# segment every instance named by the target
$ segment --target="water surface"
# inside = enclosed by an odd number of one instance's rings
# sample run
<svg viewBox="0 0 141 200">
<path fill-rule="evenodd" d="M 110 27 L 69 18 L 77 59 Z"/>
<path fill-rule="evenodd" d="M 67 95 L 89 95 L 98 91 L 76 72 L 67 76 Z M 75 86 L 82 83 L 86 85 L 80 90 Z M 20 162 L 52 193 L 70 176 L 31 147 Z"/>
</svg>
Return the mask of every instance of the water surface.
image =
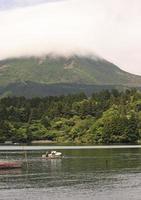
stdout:
<svg viewBox="0 0 141 200">
<path fill-rule="evenodd" d="M 41 155 L 45 152 L 43 150 L 33 151 L 27 151 L 28 162 L 25 161 L 25 151 L 1 151 L 0 159 L 17 160 L 22 160 L 23 164 L 22 169 L 10 170 L 0 170 L 0 200 L 61 200 L 86 200 L 120 200 L 121 198 L 125 200 L 141 200 L 141 149 L 137 148 L 101 149 L 77 149 L 61 149 L 61 151 L 65 156 L 61 161 L 60 159 L 54 160 L 45 160 L 41 159 Z"/>
</svg>

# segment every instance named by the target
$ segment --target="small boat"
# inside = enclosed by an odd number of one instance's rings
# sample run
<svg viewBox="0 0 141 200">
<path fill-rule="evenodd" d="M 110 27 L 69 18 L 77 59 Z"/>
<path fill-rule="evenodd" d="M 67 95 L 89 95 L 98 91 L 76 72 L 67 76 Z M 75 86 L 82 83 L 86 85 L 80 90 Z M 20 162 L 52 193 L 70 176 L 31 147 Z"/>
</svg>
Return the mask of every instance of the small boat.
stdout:
<svg viewBox="0 0 141 200">
<path fill-rule="evenodd" d="M 13 161 L 0 161 L 0 169 L 10 169 L 21 168 L 22 164 L 21 162 Z"/>
<path fill-rule="evenodd" d="M 62 153 L 60 152 L 54 151 L 49 152 L 51 153 L 47 152 L 45 153 L 47 154 L 43 154 L 42 157 L 42 158 L 53 159 L 63 158 Z"/>
</svg>

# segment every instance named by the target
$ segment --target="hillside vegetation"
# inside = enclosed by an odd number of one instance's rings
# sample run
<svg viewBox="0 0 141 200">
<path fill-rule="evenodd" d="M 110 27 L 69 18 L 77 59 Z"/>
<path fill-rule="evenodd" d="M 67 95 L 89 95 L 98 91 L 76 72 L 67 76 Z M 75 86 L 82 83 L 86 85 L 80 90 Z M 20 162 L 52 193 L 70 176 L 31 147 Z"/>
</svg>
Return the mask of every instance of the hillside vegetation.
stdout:
<svg viewBox="0 0 141 200">
<path fill-rule="evenodd" d="M 19 96 L 23 95 L 26 97 L 33 97 L 40 96 L 40 97 L 66 94 L 70 94 L 80 92 L 84 92 L 89 95 L 91 95 L 93 91 L 100 91 L 104 89 L 114 89 L 112 88 L 121 89 L 127 89 L 130 87 L 137 87 L 141 85 L 141 77 L 126 72 L 122 70 L 113 64 L 103 59 L 97 58 L 90 56 L 76 56 L 76 55 L 69 57 L 54 57 L 50 55 L 39 58 L 36 57 L 8 59 L 6 60 L 0 61 L 0 96 Z"/>
<path fill-rule="evenodd" d="M 137 143 L 141 138 L 141 92 L 134 90 L 127 90 L 124 92 L 120 92 L 117 90 L 108 91 L 106 90 L 99 93 L 95 93 L 89 98 L 83 93 L 72 95 L 56 97 L 26 99 L 23 97 L 8 97 L 0 100 L 0 142 L 3 142 L 7 140 L 11 140 L 14 142 L 30 142 L 34 140 L 47 140 L 58 143 L 91 144 L 103 144 L 126 143 Z"/>
</svg>

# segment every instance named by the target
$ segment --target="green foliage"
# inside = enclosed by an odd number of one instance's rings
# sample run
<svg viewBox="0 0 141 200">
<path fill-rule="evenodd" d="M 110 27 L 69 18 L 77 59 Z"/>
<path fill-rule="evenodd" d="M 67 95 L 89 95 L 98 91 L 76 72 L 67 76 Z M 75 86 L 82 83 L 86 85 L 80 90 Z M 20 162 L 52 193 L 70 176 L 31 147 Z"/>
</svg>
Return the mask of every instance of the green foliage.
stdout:
<svg viewBox="0 0 141 200">
<path fill-rule="evenodd" d="M 129 115 L 122 115 L 122 114 L 119 109 L 118 106 L 114 106 L 102 114 L 104 115 L 99 119 L 97 121 L 91 129 L 91 133 L 92 132 L 94 136 L 93 137 L 94 143 L 103 143 L 107 144 L 114 143 L 132 143 L 136 142 L 139 138 L 139 131 L 137 127 L 137 120 L 135 116 L 133 114 Z"/>
<path fill-rule="evenodd" d="M 135 143 L 141 140 L 141 93 L 136 90 L 127 90 L 124 92 L 120 92 L 114 89 L 110 92 L 106 90 L 99 93 L 95 93 L 89 98 L 83 93 L 71 95 L 55 97 L 36 98 L 28 99 L 21 97 L 6 97 L 0 100 L 0 142 L 3 142 L 7 140 L 11 140 L 14 142 L 31 142 L 34 140 L 49 140 L 54 142 L 63 143 L 92 144 L 102 144 L 125 143 Z"/>
</svg>

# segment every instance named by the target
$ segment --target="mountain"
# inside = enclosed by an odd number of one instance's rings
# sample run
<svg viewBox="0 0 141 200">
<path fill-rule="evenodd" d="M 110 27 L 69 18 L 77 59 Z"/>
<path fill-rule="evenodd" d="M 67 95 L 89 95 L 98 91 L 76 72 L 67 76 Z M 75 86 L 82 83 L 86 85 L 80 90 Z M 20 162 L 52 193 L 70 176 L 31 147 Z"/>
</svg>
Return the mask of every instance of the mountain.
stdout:
<svg viewBox="0 0 141 200">
<path fill-rule="evenodd" d="M 141 86 L 141 76 L 134 75 L 126 72 L 121 69 L 115 65 L 103 59 L 97 58 L 90 56 L 75 56 L 65 57 L 48 55 L 44 57 L 26 57 L 9 59 L 0 61 L 0 95 L 9 94 L 19 95 L 22 94 L 26 96 L 33 96 L 42 96 L 58 94 L 63 94 L 68 92 L 79 91 L 87 91 L 88 94 L 90 89 L 91 93 L 93 89 L 101 89 L 105 87 L 106 89 L 110 88 L 121 87 L 137 87 Z M 22 90 L 25 94 L 18 92 Z M 56 92 L 59 90 L 61 92 Z"/>
</svg>

